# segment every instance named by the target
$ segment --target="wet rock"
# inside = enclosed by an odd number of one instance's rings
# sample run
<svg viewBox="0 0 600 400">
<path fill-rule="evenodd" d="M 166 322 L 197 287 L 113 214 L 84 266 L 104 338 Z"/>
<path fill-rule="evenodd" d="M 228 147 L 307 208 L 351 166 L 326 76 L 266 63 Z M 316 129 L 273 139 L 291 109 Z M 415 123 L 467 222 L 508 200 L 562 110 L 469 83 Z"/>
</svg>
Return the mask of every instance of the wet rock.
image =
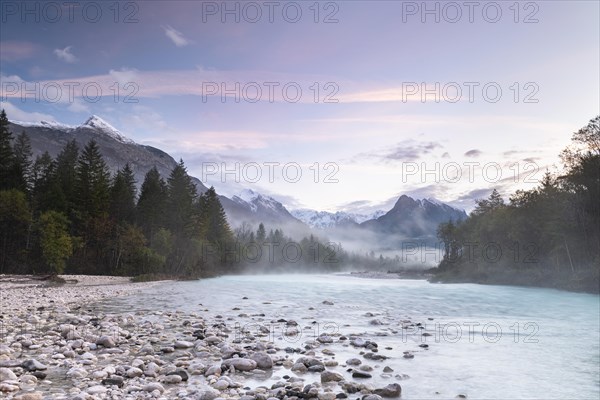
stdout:
<svg viewBox="0 0 600 400">
<path fill-rule="evenodd" d="M 273 361 L 271 357 L 267 354 L 264 352 L 254 352 L 256 353 L 252 354 L 251 359 L 255 361 L 257 365 L 257 368 L 264 369 L 271 369 L 273 366 Z"/>
<path fill-rule="evenodd" d="M 388 373 L 390 373 L 394 371 L 391 367 L 387 366 L 385 366 L 383 370 L 383 372 Z"/>
<path fill-rule="evenodd" d="M 398 383 L 394 383 L 388 385 L 383 388 L 380 389 L 376 389 L 374 392 L 375 394 L 383 397 L 399 397 L 401 393 L 401 387 Z"/>
<path fill-rule="evenodd" d="M 322 383 L 331 382 L 338 382 L 343 380 L 343 376 L 339 373 L 334 371 L 323 371 L 321 374 L 321 381 Z"/>
<path fill-rule="evenodd" d="M 363 363 L 362 362 L 360 359 L 354 358 L 352 358 L 348 360 L 347 359 L 346 364 L 352 366 L 357 366 Z"/>
<path fill-rule="evenodd" d="M 35 371 L 31 373 L 33 374 L 31 375 L 35 376 L 38 380 L 44 380 L 46 378 L 47 374 L 45 372 L 39 371 Z"/>
<path fill-rule="evenodd" d="M 85 368 L 77 367 L 72 367 L 67 371 L 66 376 L 70 378 L 77 379 L 81 379 L 87 377 L 88 373 L 88 372 Z"/>
<path fill-rule="evenodd" d="M 113 375 L 110 377 L 102 380 L 101 384 L 108 386 L 113 386 L 122 387 L 124 383 L 124 378 L 120 376 L 116 375 Z"/>
<path fill-rule="evenodd" d="M 352 374 L 352 377 L 355 378 L 365 379 L 373 377 L 372 376 L 372 375 L 366 372 L 361 371 L 357 370 L 354 370 Z"/>
<path fill-rule="evenodd" d="M 182 379 L 180 380 L 184 381 L 188 381 L 189 377 L 188 373 L 184 370 L 182 369 L 178 369 L 176 370 L 168 373 L 167 376 L 172 375 L 179 375 Z"/>
<path fill-rule="evenodd" d="M 376 394 L 369 394 L 362 397 L 361 400 L 382 400 L 382 397 Z"/>
<path fill-rule="evenodd" d="M 30 359 L 25 361 L 21 364 L 21 367 L 28 371 L 46 370 L 47 368 L 45 365 L 38 361 L 34 359 Z"/>
<path fill-rule="evenodd" d="M 223 361 L 222 364 L 228 368 L 232 366 L 239 371 L 251 371 L 257 368 L 257 362 L 253 360 L 244 358 L 234 358 L 228 359 Z"/>
<path fill-rule="evenodd" d="M 332 301 L 326 300 L 322 302 L 322 304 L 327 305 L 334 305 L 334 303 Z"/>
</svg>

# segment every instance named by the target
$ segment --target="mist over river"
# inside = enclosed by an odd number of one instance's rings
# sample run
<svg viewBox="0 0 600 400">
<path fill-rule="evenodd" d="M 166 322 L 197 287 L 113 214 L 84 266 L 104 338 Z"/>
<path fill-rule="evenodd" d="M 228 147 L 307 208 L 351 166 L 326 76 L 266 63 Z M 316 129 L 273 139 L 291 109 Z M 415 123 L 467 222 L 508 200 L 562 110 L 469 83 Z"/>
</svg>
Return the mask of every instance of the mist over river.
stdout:
<svg viewBox="0 0 600 400">
<path fill-rule="evenodd" d="M 600 393 L 599 296 L 546 289 L 468 284 L 432 284 L 422 280 L 380 279 L 358 278 L 346 275 L 247 275 L 222 277 L 196 281 L 163 283 L 134 295 L 105 301 L 94 306 L 98 311 L 116 313 L 144 312 L 151 321 L 152 312 L 178 310 L 220 320 L 230 331 L 230 340 L 249 338 L 262 325 L 269 329 L 268 338 L 281 350 L 277 353 L 295 359 L 303 355 L 291 349 L 304 350 L 304 346 L 323 335 L 333 339 L 331 343 L 321 343 L 313 351 L 324 359 L 336 359 L 341 365 L 334 369 L 352 381 L 345 365 L 346 360 L 359 356 L 360 349 L 349 344 L 353 336 L 378 343 L 378 353 L 390 358 L 383 360 L 362 359 L 363 363 L 373 366 L 372 378 L 360 380 L 378 387 L 395 382 L 402 384 L 402 399 L 444 399 L 463 394 L 472 399 L 597 399 Z M 253 388 L 262 385 L 269 387 L 285 375 L 302 377 L 306 384 L 319 380 L 319 373 L 295 373 L 282 366 L 275 366 L 271 375 L 247 377 L 244 384 Z M 297 321 L 299 332 L 288 336 L 290 327 L 288 320 Z M 394 372 L 384 373 L 384 367 L 390 367 Z"/>
</svg>

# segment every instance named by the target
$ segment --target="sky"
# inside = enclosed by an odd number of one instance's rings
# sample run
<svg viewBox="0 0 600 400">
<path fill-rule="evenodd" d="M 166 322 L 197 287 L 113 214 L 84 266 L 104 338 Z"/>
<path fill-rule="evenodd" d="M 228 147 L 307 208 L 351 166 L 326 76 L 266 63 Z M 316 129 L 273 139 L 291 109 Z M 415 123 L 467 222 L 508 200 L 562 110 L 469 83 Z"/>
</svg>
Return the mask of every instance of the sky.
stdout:
<svg viewBox="0 0 600 400">
<path fill-rule="evenodd" d="M 517 189 L 534 187 L 545 172 L 560 170 L 559 152 L 568 145 L 572 134 L 600 112 L 600 9 L 598 1 L 470 2 L 338 1 L 165 1 L 0 2 L 0 105 L 12 120 L 32 122 L 49 120 L 78 126 L 94 113 L 137 142 L 160 148 L 185 161 L 190 173 L 223 194 L 232 195 L 246 188 L 275 197 L 290 209 L 305 208 L 330 211 L 368 212 L 391 208 L 400 194 L 438 199 L 468 211 L 495 188 L 506 198 Z"/>
</svg>

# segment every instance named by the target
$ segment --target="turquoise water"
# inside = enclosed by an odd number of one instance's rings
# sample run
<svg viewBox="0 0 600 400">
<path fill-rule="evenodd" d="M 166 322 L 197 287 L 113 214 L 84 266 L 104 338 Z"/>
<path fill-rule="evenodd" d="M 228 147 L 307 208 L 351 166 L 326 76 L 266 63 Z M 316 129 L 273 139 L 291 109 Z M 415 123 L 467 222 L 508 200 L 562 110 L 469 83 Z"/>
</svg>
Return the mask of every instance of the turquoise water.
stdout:
<svg viewBox="0 0 600 400">
<path fill-rule="evenodd" d="M 470 399 L 600 399 L 600 296 L 545 289 L 467 284 L 431 284 L 423 280 L 368 279 L 337 275 L 258 275 L 253 276 L 229 276 L 190 282 L 173 282 L 160 285 L 135 296 L 113 300 L 103 305 L 108 311 L 131 311 L 180 310 L 208 316 L 221 315 L 237 335 L 242 335 L 241 325 L 252 331 L 256 321 L 270 326 L 273 341 L 280 347 L 303 347 L 305 341 L 312 340 L 322 333 L 356 334 L 379 344 L 379 353 L 392 358 L 384 361 L 365 361 L 376 368 L 370 381 L 375 385 L 391 383 L 399 378 L 381 376 L 382 367 L 389 366 L 394 370 L 392 375 L 403 374 L 410 378 L 400 380 L 403 399 L 443 399 L 465 394 Z M 335 343 L 329 346 L 340 363 L 359 354 L 357 349 Z M 300 334 L 290 337 L 283 335 L 286 325 L 275 322 L 280 319 L 295 319 L 303 329 Z M 421 323 L 423 329 L 413 326 L 402 329 L 403 320 Z M 416 355 L 413 359 L 402 358 L 404 350 Z M 319 378 L 303 375 L 309 383 Z M 426 350 L 418 346 L 425 343 L 430 347 Z M 330 301 L 334 305 L 325 305 L 322 301 Z M 290 372 L 282 369 L 279 376 Z M 421 336 L 424 331 L 432 336 Z M 248 317 L 238 317 L 243 312 Z"/>
</svg>

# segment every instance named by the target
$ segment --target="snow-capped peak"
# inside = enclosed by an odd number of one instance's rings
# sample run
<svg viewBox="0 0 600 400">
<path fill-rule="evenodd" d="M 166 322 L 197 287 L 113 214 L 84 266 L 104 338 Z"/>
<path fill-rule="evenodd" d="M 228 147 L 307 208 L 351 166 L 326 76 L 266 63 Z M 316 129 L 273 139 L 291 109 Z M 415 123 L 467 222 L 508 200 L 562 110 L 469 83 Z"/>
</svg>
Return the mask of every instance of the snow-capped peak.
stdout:
<svg viewBox="0 0 600 400">
<path fill-rule="evenodd" d="M 260 194 L 250 189 L 246 189 L 242 190 L 238 197 L 246 202 L 250 203 L 261 196 Z"/>
<path fill-rule="evenodd" d="M 371 219 L 375 219 L 385 214 L 385 211 L 379 210 L 369 214 L 351 213 L 342 211 L 338 211 L 334 213 L 325 211 L 319 211 L 308 209 L 299 209 L 291 211 L 291 214 L 295 217 L 313 228 L 318 228 L 323 229 L 335 227 L 341 224 L 348 223 L 354 223 L 358 224 Z"/>
<path fill-rule="evenodd" d="M 122 134 L 122 133 L 107 122 L 98 116 L 93 115 L 86 120 L 83 124 L 78 127 L 82 128 L 86 128 L 95 129 L 100 131 L 116 140 L 117 140 L 123 143 L 129 143 L 131 144 L 136 143 Z"/>
<path fill-rule="evenodd" d="M 64 124 L 54 121 L 49 121 L 43 120 L 39 122 L 28 122 L 22 121 L 12 120 L 9 122 L 25 127 L 36 127 L 56 129 L 69 130 L 75 129 L 76 127 L 70 125 Z"/>
</svg>

